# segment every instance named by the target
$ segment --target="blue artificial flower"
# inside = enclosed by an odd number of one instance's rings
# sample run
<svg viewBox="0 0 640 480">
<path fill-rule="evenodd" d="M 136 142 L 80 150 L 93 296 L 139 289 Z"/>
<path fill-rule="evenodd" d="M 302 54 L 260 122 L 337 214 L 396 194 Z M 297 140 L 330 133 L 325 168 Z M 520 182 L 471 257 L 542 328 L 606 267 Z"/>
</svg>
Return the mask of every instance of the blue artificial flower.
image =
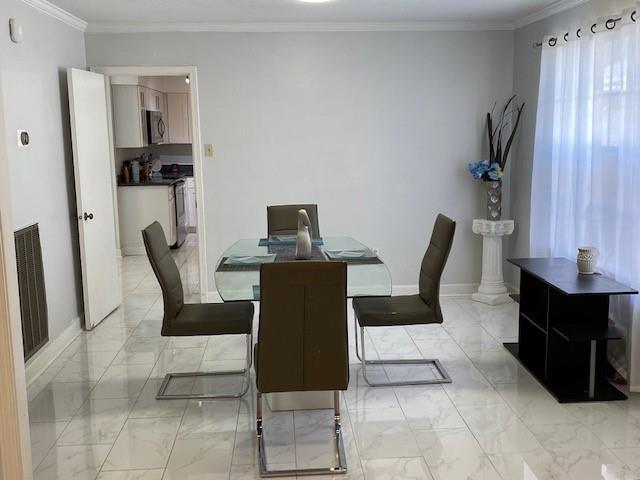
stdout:
<svg viewBox="0 0 640 480">
<path fill-rule="evenodd" d="M 479 180 L 483 178 L 483 177 L 490 169 L 489 160 L 482 160 L 477 162 L 471 163 L 468 165 L 469 171 L 474 178 L 474 179 Z"/>
<path fill-rule="evenodd" d="M 488 172 L 487 175 L 491 181 L 496 181 L 500 180 L 502 176 L 502 172 L 493 170 L 492 170 Z"/>
<path fill-rule="evenodd" d="M 487 171 L 487 175 L 490 180 L 493 181 L 497 181 L 501 179 L 503 175 L 503 172 L 499 164 L 496 162 L 491 165 L 489 170 Z"/>
</svg>

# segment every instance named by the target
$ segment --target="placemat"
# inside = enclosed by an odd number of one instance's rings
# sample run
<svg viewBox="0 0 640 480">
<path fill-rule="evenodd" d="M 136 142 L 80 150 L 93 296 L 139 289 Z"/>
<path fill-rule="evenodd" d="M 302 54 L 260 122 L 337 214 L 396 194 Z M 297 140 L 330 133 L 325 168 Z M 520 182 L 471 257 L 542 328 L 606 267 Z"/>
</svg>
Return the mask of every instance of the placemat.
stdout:
<svg viewBox="0 0 640 480">
<path fill-rule="evenodd" d="M 295 237 L 290 241 L 285 242 L 281 241 L 274 241 L 267 238 L 260 238 L 259 241 L 258 246 L 295 246 L 296 242 Z M 323 245 L 324 243 L 322 238 L 312 238 L 312 245 Z"/>
<path fill-rule="evenodd" d="M 366 258 L 341 259 L 332 259 L 328 261 L 341 261 L 345 262 L 349 265 L 356 265 L 379 264 L 384 264 L 378 257 L 368 257 Z"/>
<path fill-rule="evenodd" d="M 228 257 L 222 257 L 221 261 L 216 270 L 216 271 L 221 272 L 238 272 L 259 271 L 261 263 L 249 264 L 242 265 L 240 264 L 227 264 L 225 263 Z"/>
<path fill-rule="evenodd" d="M 326 258 L 321 250 L 317 248 L 317 252 L 312 248 L 312 258 L 309 260 L 330 261 L 343 261 L 350 265 L 367 265 L 384 264 L 378 257 L 337 260 L 330 260 Z M 242 272 L 259 271 L 261 264 L 239 265 L 233 265 L 225 264 L 227 257 L 223 257 L 216 271 L 221 272 Z M 283 252 L 279 253 L 274 251 L 277 255 L 275 262 L 282 262 L 295 261 L 295 247 L 292 252 Z M 276 247 L 279 248 L 286 248 L 286 246 Z"/>
<path fill-rule="evenodd" d="M 268 249 L 269 253 L 273 253 L 276 254 L 275 262 L 282 262 L 295 261 L 296 247 L 295 245 L 270 245 Z M 323 252 L 318 246 L 312 245 L 311 256 L 309 260 L 322 261 L 326 261 L 328 260 L 326 256 Z"/>
<path fill-rule="evenodd" d="M 295 245 L 270 245 L 267 251 L 271 254 L 276 254 L 275 262 L 282 262 L 295 261 Z M 223 257 L 216 271 L 221 272 L 240 272 L 259 271 L 260 269 L 261 263 L 241 265 L 231 265 L 225 263 L 228 257 Z M 327 261 L 327 258 L 319 247 L 315 246 L 312 246 L 312 257 L 308 260 L 323 261 Z"/>
</svg>

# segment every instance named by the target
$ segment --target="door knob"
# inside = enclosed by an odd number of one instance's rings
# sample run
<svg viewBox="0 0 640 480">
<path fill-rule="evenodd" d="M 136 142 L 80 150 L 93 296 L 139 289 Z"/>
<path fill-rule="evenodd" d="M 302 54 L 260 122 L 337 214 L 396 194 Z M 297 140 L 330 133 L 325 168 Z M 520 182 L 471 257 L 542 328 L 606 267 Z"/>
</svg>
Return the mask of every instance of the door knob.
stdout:
<svg viewBox="0 0 640 480">
<path fill-rule="evenodd" d="M 92 220 L 94 217 L 93 213 L 90 213 L 84 212 L 84 214 L 83 216 L 85 221 L 90 220 Z"/>
</svg>

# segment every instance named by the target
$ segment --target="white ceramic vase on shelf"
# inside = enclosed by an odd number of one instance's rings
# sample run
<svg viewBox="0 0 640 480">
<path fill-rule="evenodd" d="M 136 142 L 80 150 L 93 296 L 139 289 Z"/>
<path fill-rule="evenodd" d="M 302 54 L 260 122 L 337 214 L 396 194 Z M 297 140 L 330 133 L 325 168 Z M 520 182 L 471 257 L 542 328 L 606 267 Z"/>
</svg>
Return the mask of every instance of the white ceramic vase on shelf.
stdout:
<svg viewBox="0 0 640 480">
<path fill-rule="evenodd" d="M 595 273 L 596 269 L 597 259 L 598 253 L 595 247 L 586 246 L 578 248 L 577 260 L 578 272 L 581 274 L 591 274 Z"/>
<path fill-rule="evenodd" d="M 311 224 L 306 210 L 300 209 L 298 212 L 298 221 L 296 241 L 296 259 L 301 260 L 307 260 L 311 258 L 312 248 L 312 244 L 309 231 Z"/>
</svg>

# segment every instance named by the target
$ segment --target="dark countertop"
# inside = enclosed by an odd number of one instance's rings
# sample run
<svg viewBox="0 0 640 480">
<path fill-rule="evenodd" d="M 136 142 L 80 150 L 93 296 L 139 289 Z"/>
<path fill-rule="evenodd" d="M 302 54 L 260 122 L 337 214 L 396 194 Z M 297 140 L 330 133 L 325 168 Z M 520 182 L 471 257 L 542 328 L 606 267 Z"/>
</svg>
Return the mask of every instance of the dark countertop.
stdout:
<svg viewBox="0 0 640 480">
<path fill-rule="evenodd" d="M 564 258 L 522 258 L 520 259 L 508 259 L 508 261 L 542 281 L 554 287 L 567 295 L 607 295 L 638 294 L 635 289 L 619 283 L 612 279 L 599 274 L 587 275 L 578 274 L 576 263 Z"/>
<path fill-rule="evenodd" d="M 123 182 L 122 176 L 119 176 L 117 180 L 117 186 L 127 187 L 130 186 L 172 186 L 179 182 L 183 181 L 190 176 L 186 175 L 164 175 L 162 176 L 155 176 L 151 179 L 142 181 L 135 183 L 132 181 L 128 183 Z"/>
</svg>

